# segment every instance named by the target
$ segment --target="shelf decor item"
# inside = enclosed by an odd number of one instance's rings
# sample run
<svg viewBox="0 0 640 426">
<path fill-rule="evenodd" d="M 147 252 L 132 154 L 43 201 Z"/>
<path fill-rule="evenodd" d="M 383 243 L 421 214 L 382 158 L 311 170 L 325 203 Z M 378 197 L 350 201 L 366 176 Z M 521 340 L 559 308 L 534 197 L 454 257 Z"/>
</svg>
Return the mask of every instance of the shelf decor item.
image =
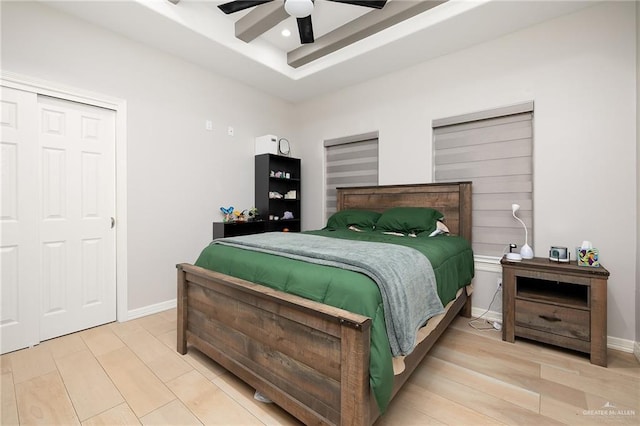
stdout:
<svg viewBox="0 0 640 426">
<path fill-rule="evenodd" d="M 520 204 L 512 204 L 512 213 L 513 217 L 521 223 L 524 228 L 525 232 L 525 244 L 521 247 L 520 254 L 522 259 L 531 259 L 534 257 L 534 253 L 532 249 L 528 244 L 528 232 L 527 228 L 525 224 L 521 219 L 516 216 L 516 212 L 520 209 Z"/>
<path fill-rule="evenodd" d="M 280 155 L 289 156 L 290 154 L 290 144 L 288 140 L 284 138 L 280 138 L 278 141 L 278 154 Z M 287 178 L 289 178 L 288 175 Z"/>
<path fill-rule="evenodd" d="M 598 249 L 594 248 L 577 248 L 577 262 L 578 266 L 597 267 L 601 266 L 598 259 L 599 253 Z"/>
<path fill-rule="evenodd" d="M 255 138 L 255 153 L 256 155 L 268 153 L 277 154 L 278 144 L 278 137 L 274 135 L 264 135 Z"/>
<path fill-rule="evenodd" d="M 224 217 L 223 218 L 223 222 L 226 222 L 233 221 L 233 217 L 234 207 L 232 206 L 226 208 L 222 206 L 220 209 Z"/>
</svg>

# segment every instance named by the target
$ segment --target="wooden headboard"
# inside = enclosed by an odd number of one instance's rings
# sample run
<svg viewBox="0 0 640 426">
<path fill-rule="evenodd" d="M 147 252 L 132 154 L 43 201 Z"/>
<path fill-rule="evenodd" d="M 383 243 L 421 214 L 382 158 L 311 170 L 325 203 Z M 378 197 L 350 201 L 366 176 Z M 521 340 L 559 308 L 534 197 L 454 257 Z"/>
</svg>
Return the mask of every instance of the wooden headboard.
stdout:
<svg viewBox="0 0 640 426">
<path fill-rule="evenodd" d="M 451 182 L 447 183 L 372 186 L 362 187 L 337 188 L 337 210 L 352 209 L 365 209 L 382 212 L 390 207 L 433 207 L 445 215 L 445 222 L 451 233 L 461 236 L 472 242 L 472 199 L 471 182 Z"/>
</svg>

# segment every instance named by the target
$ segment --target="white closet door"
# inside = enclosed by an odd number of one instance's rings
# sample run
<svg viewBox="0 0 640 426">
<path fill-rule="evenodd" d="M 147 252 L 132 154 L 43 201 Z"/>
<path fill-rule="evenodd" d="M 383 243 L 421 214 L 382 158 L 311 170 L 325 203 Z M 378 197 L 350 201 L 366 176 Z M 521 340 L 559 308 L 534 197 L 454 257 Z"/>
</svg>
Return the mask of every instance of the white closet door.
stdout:
<svg viewBox="0 0 640 426">
<path fill-rule="evenodd" d="M 38 100 L 41 191 L 39 224 L 42 263 L 40 340 L 44 340 L 113 321 L 116 317 L 115 233 L 111 218 L 115 216 L 115 111 L 48 97 L 40 96 Z"/>
<path fill-rule="evenodd" d="M 0 351 L 4 353 L 30 346 L 39 342 L 39 274 L 40 270 L 37 222 L 38 212 L 36 200 L 32 197 L 39 192 L 38 175 L 36 166 L 38 153 L 37 144 L 37 94 L 1 87 L 1 128 L 0 159 L 1 163 L 0 184 L 1 197 L 0 208 L 0 266 L 1 272 L 0 303 Z"/>
<path fill-rule="evenodd" d="M 51 338 L 116 320 L 116 267 L 115 234 L 111 218 L 115 216 L 115 111 L 2 87 L 2 155 L 1 254 L 2 268 L 0 327 L 0 351 L 4 353 L 26 347 Z"/>
</svg>

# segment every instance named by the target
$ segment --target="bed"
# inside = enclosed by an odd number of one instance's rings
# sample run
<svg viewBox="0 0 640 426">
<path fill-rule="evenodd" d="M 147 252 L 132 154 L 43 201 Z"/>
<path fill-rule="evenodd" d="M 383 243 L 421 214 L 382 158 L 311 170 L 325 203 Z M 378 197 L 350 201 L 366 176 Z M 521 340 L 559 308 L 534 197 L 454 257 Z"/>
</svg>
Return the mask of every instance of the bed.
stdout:
<svg viewBox="0 0 640 426">
<path fill-rule="evenodd" d="M 197 348 L 297 418 L 306 424 L 341 424 L 370 425 L 380 416 L 380 405 L 374 396 L 370 379 L 370 364 L 372 360 L 372 318 L 261 285 L 236 277 L 189 264 L 179 264 L 178 269 L 177 350 L 184 355 L 189 346 Z M 337 189 L 337 210 L 362 209 L 382 212 L 395 207 L 432 207 L 443 213 L 450 232 L 471 242 L 471 182 L 440 184 L 398 185 Z M 402 357 L 400 373 L 393 375 L 389 399 L 392 399 L 441 334 L 459 313 L 468 317 L 471 312 L 471 295 L 468 288 L 462 288 L 447 305 L 446 311 L 427 324 L 421 340 L 409 355 Z"/>
</svg>

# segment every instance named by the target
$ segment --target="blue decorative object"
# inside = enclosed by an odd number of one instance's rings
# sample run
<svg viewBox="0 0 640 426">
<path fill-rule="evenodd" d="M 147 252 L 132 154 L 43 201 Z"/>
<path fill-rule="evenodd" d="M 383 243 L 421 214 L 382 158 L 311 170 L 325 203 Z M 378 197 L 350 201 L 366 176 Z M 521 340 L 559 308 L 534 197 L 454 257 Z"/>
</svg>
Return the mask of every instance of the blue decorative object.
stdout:
<svg viewBox="0 0 640 426">
<path fill-rule="evenodd" d="M 224 221 L 227 222 L 232 220 L 232 215 L 234 211 L 234 207 L 232 206 L 231 206 L 227 208 L 223 207 L 220 207 L 220 209 L 224 216 Z"/>
</svg>

